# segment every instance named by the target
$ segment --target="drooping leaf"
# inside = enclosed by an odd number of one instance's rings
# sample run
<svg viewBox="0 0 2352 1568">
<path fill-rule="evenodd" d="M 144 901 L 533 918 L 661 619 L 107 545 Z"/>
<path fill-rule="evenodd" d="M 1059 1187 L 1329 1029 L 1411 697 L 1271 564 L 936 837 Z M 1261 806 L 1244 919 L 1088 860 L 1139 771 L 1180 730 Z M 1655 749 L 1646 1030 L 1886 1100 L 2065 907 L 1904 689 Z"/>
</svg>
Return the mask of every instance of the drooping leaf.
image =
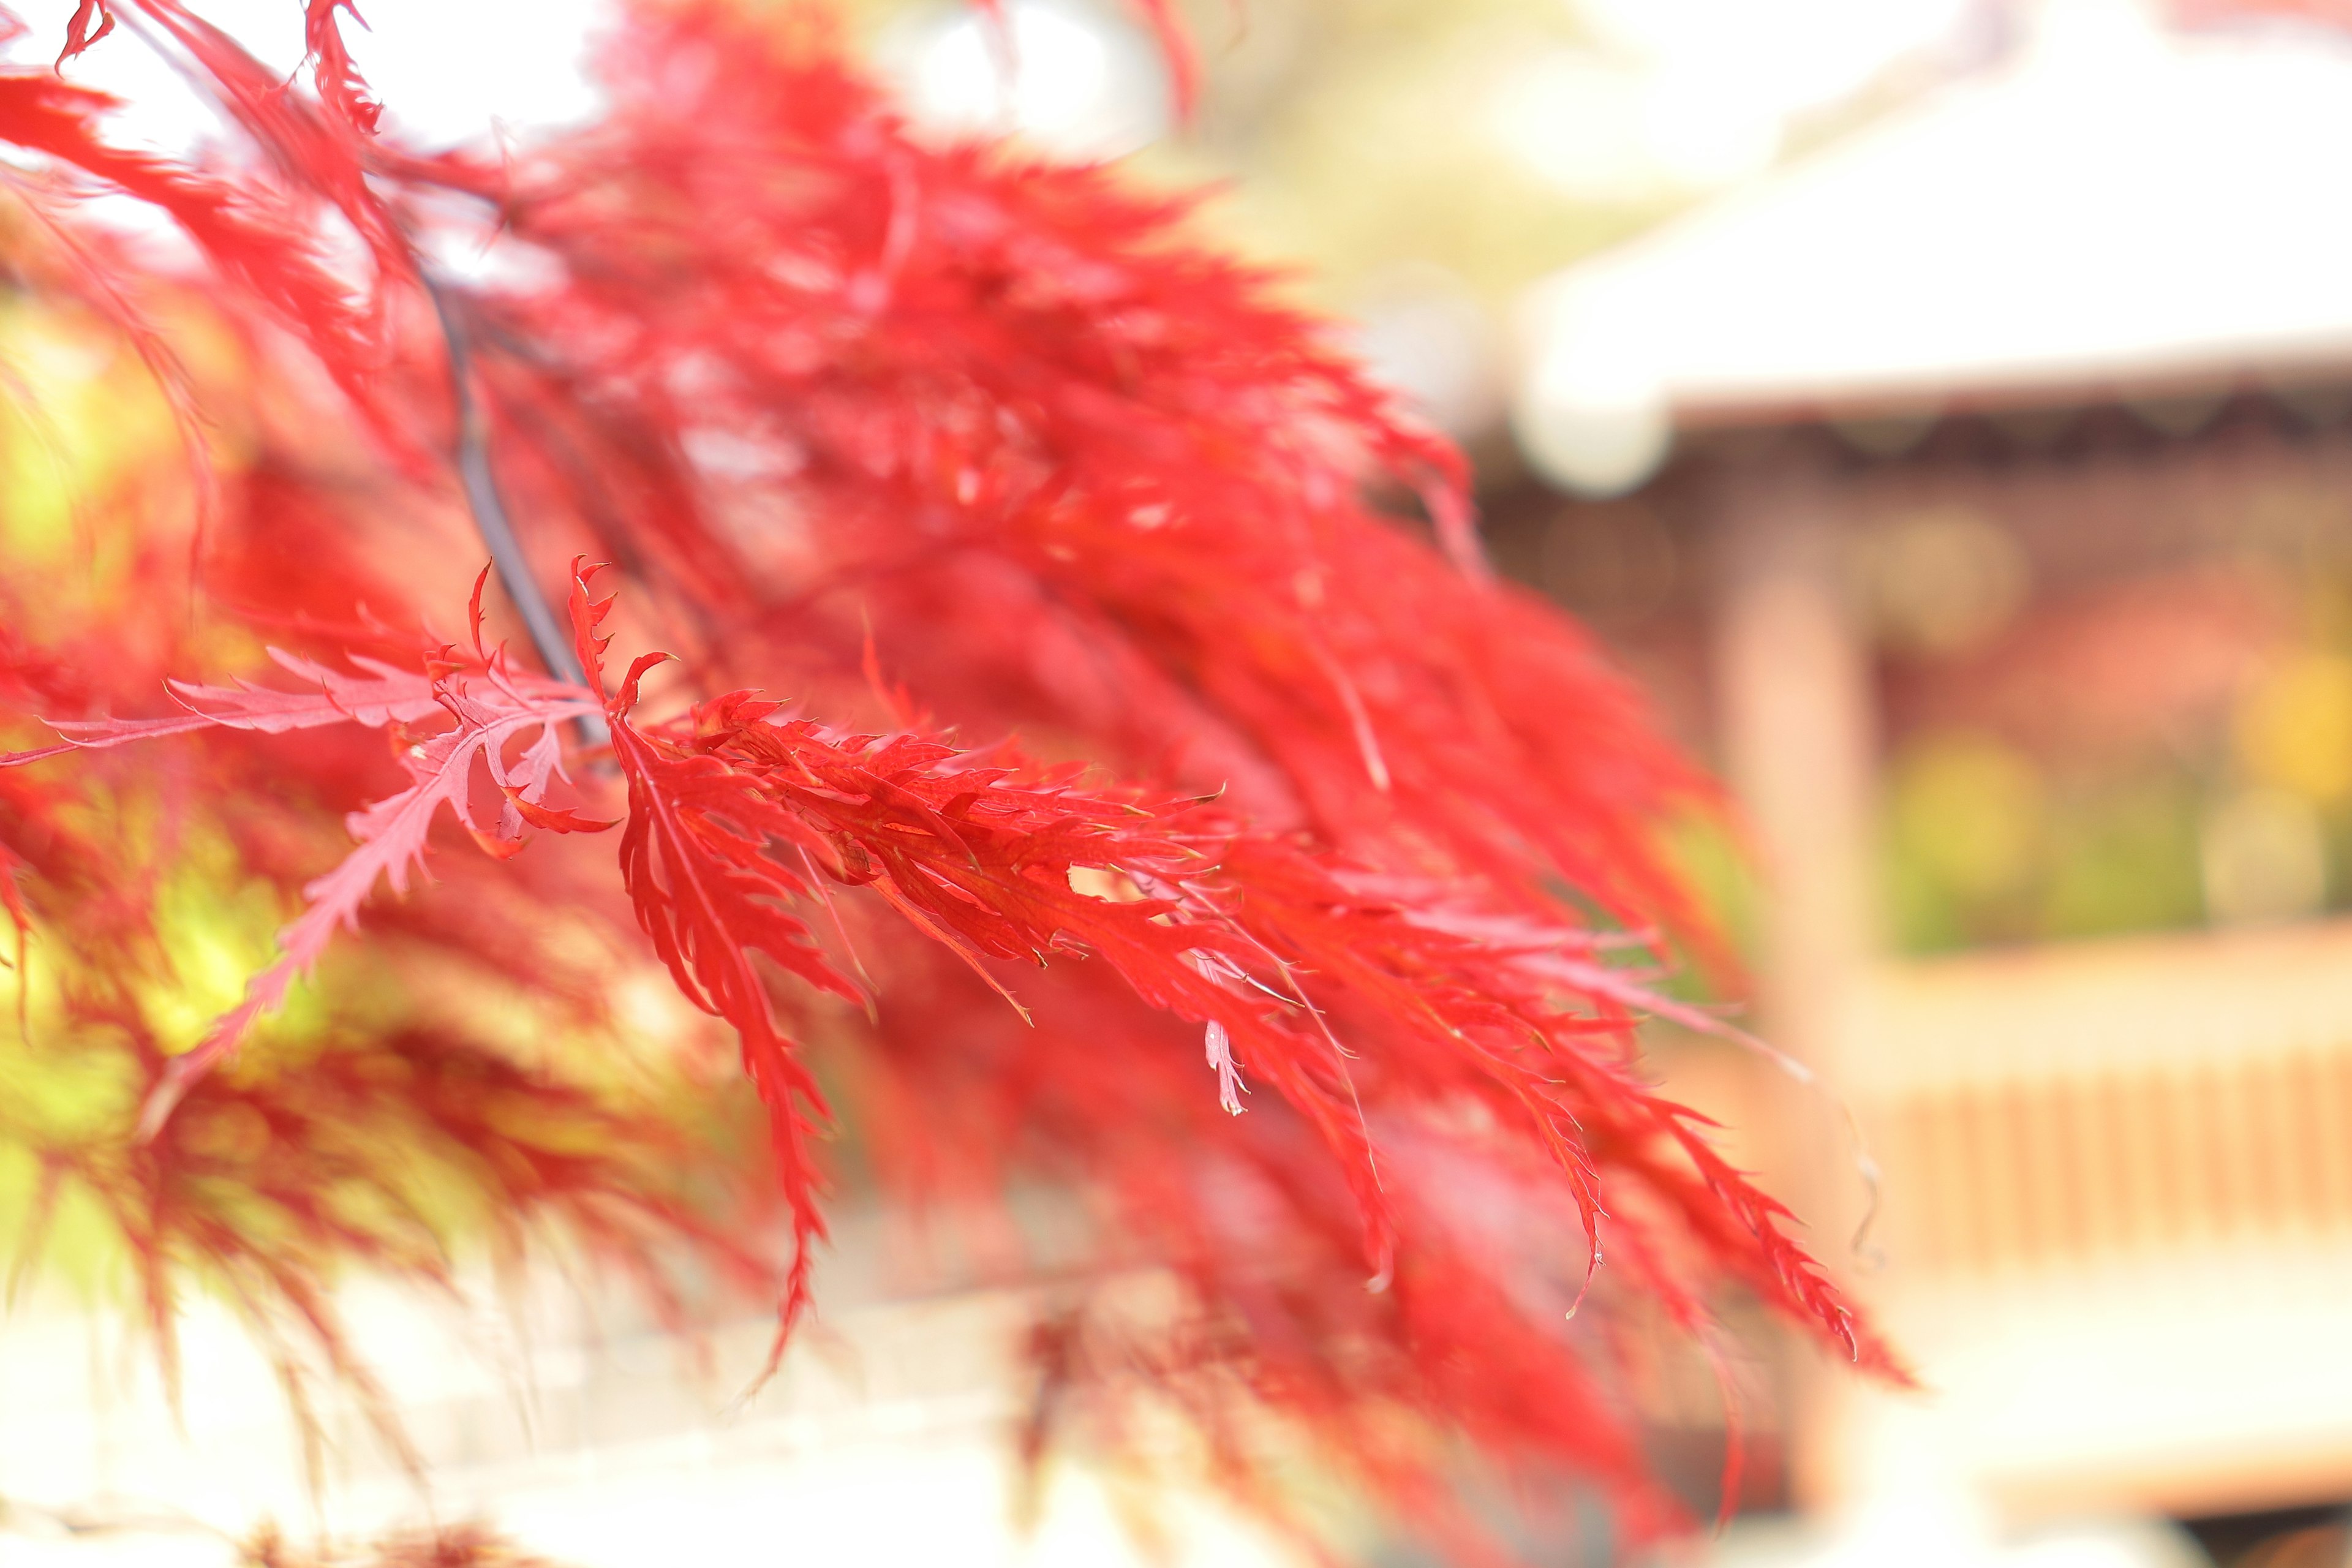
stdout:
<svg viewBox="0 0 2352 1568">
<path fill-rule="evenodd" d="M 318 685 L 317 694 L 291 693 L 241 683 L 232 689 L 174 682 L 173 691 L 190 711 L 183 717 L 143 721 L 53 721 L 50 726 L 77 748 L 102 748 L 211 726 L 273 733 L 348 722 L 393 730 L 395 757 L 412 780 L 408 787 L 351 815 L 347 824 L 358 846 L 338 867 L 306 885 L 304 913 L 278 935 L 279 957 L 248 981 L 243 1002 L 215 1021 L 196 1047 L 174 1059 L 142 1109 L 138 1135 L 152 1139 L 193 1083 L 231 1056 L 257 1021 L 281 1006 L 294 980 L 314 965 L 340 927 L 357 928 L 360 910 L 380 879 L 400 895 L 425 860 L 426 828 L 444 805 L 494 856 L 520 847 L 513 822 L 525 808 L 533 809 L 562 766 L 555 752 L 557 727 L 598 707 L 590 694 L 544 679 L 515 676 L 494 663 L 469 679 L 457 672 L 413 676 L 360 655 L 352 659 L 366 674 L 357 679 L 272 649 L 282 668 Z M 509 795 L 494 832 L 478 821 L 470 797 L 478 766 Z M 455 721 L 448 729 L 410 740 L 404 726 L 436 711 Z M 519 779 L 509 774 L 507 750 L 529 740 Z"/>
</svg>

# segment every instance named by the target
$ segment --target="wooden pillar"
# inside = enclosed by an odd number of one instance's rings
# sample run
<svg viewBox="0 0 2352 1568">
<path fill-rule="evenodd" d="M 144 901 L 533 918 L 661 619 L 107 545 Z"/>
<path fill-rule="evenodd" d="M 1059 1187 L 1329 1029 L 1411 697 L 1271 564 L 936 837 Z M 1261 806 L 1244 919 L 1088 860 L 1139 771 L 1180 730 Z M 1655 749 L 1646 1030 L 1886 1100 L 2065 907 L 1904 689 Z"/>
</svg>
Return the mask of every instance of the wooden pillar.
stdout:
<svg viewBox="0 0 2352 1568">
<path fill-rule="evenodd" d="M 1846 542 L 1832 476 L 1808 448 L 1792 440 L 1753 457 L 1727 461 L 1717 479 L 1713 522 L 1717 593 L 1712 656 L 1722 761 L 1748 819 L 1768 885 L 1759 999 L 1762 1018 L 1784 1047 L 1827 1072 L 1837 1070 L 1844 1007 L 1878 949 L 1872 849 L 1876 741 L 1874 690 L 1866 637 L 1850 585 Z"/>
<path fill-rule="evenodd" d="M 1879 943 L 1873 885 L 1875 706 L 1866 631 L 1852 588 L 1846 525 L 1827 454 L 1793 434 L 1726 456 L 1714 478 L 1708 519 L 1715 592 L 1711 656 L 1721 761 L 1748 819 L 1765 890 L 1755 1024 L 1768 1039 L 1816 1071 L 1821 1089 L 1774 1082 L 1755 1110 L 1770 1124 L 1759 1146 L 1774 1184 L 1809 1222 L 1811 1242 L 1835 1274 L 1853 1278 L 1848 1245 L 1868 1201 L 1837 1096 L 1856 1049 L 1853 1019 Z M 1801 1501 L 1826 1502 L 1846 1491 L 1843 1454 L 1849 1374 L 1804 1354 L 1794 1368 L 1790 1474 Z"/>
</svg>

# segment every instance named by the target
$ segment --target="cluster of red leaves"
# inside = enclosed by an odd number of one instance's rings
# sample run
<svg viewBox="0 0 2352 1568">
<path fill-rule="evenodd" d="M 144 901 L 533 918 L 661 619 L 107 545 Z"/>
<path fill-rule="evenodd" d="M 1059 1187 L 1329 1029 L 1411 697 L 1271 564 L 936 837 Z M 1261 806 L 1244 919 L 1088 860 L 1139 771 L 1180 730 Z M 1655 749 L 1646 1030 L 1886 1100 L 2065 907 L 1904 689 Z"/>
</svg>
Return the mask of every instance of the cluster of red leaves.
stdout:
<svg viewBox="0 0 2352 1568">
<path fill-rule="evenodd" d="M 571 583 L 581 687 L 444 649 L 420 669 L 279 659 L 307 689 L 177 686 L 184 718 L 80 721 L 126 673 L 21 694 L 75 751 L 200 728 L 209 790 L 309 812 L 368 793 L 325 746 L 297 763 L 308 801 L 256 783 L 295 727 L 384 727 L 408 784 L 351 818 L 360 849 L 323 877 L 244 1002 L 171 1067 L 154 1059 L 136 1160 L 156 1160 L 222 1079 L 207 1077 L 384 878 L 400 889 L 441 805 L 499 858 L 524 835 L 598 826 L 548 803 L 568 722 L 599 712 L 628 802 L 618 847 L 629 908 L 687 996 L 732 1024 L 763 1101 L 793 1235 L 784 1325 L 805 1307 L 824 1174 L 810 1140 L 831 1115 L 815 1072 L 828 1062 L 877 1174 L 899 1192 L 970 1203 L 1040 1178 L 1078 1196 L 1089 1222 L 1038 1335 L 1036 1442 L 1066 1417 L 1112 1436 L 1138 1384 L 1191 1414 L 1223 1480 L 1275 1509 L 1259 1416 L 1283 1416 L 1420 1520 L 1468 1541 L 1443 1482 L 1448 1433 L 1507 1466 L 1580 1468 L 1610 1480 L 1636 1528 L 1665 1517 L 1577 1309 L 1600 1265 L 1696 1336 L 1724 1284 L 1739 1283 L 1853 1355 L 1885 1363 L 1763 1196 L 1638 1071 L 1633 1026 L 1663 1003 L 1638 965 L 1662 929 L 1705 940 L 1660 847 L 1663 825 L 1708 796 L 1579 632 L 1479 566 L 1456 454 L 1401 413 L 1252 273 L 1182 241 L 1183 205 L 1135 197 L 1108 174 L 912 137 L 805 19 L 754 23 L 709 5 L 636 15 L 606 58 L 612 108 L 598 123 L 497 163 L 388 146 L 340 39 L 336 0 L 308 4 L 316 97 L 276 81 L 175 0 L 128 0 L 267 155 L 248 165 L 173 169 L 106 146 L 94 99 L 36 74 L 0 74 L 0 134 L 58 162 L 16 195 L 62 232 L 61 195 L 95 182 L 171 215 L 206 258 L 208 299 L 306 418 L 352 431 L 331 473 L 281 441 L 225 489 L 208 580 L 240 584 L 256 626 L 414 602 L 436 567 L 421 513 L 449 519 L 452 348 L 545 591 L 578 553 L 618 563 L 638 614 L 701 690 L 759 684 L 661 722 L 637 714 L 644 658 L 605 693 L 602 605 Z M 204 397 L 139 306 L 152 284 L 96 237 L 72 247 L 71 284 L 201 416 Z M 367 914 L 465 963 L 488 922 L 440 897 Z M 508 266 L 437 289 L 454 334 L 434 331 L 422 258 L 478 237 L 487 218 Z M 114 905 L 25 853 L 36 930 Z M 0 840 L 16 846 L 67 821 L 16 773 Z M 1363 500 L 1368 484 L 1421 497 L 1444 556 Z M 560 994 L 560 963 L 509 930 L 501 973 Z M 519 902 L 601 914 L 596 896 L 551 878 Z M 1115 1287 L 1142 1270 L 1181 1287 L 1148 1310 Z M 330 1094 L 310 1067 L 264 1079 L 275 1094 Z M 541 1184 L 550 1194 L 612 1192 L 600 1171 Z M 326 262 L 330 230 L 358 234 L 364 262 Z M 950 740 L 1020 732 L 1028 753 Z M 127 948 L 76 946 L 103 972 Z"/>
<path fill-rule="evenodd" d="M 562 767 L 559 725 L 594 710 L 595 704 L 578 689 L 489 664 L 478 683 L 453 679 L 459 667 L 429 660 L 423 674 L 410 674 L 361 654 L 353 658 L 366 675 L 356 679 L 300 658 L 272 650 L 276 662 L 312 689 L 294 695 L 240 682 L 232 689 L 167 681 L 185 715 L 151 721 L 52 721 L 50 727 L 73 749 L 100 749 L 211 726 L 268 734 L 352 722 L 391 729 L 399 736 L 427 717 L 451 719 L 450 728 L 394 743 L 394 755 L 411 781 L 406 788 L 351 816 L 348 826 L 362 847 L 302 889 L 309 907 L 279 937 L 279 958 L 251 979 L 241 1005 L 217 1020 L 193 1049 L 175 1058 L 142 1115 L 139 1135 L 152 1139 L 188 1086 L 231 1055 L 258 1018 L 281 1007 L 294 978 L 316 963 L 339 925 L 357 925 L 357 910 L 382 878 L 395 894 L 406 892 L 412 869 L 422 869 L 431 820 L 443 805 L 495 859 L 520 850 L 524 820 L 562 832 L 591 826 L 541 804 Z M 471 789 L 479 766 L 504 795 L 494 827 L 476 821 Z M 510 768 L 508 752 L 530 737 Z"/>
<path fill-rule="evenodd" d="M 321 1376 L 351 1391 L 393 1454 L 413 1465 L 397 1405 L 349 1342 L 329 1287 L 353 1263 L 456 1291 L 457 1247 L 486 1238 L 509 1262 L 560 1234 L 614 1276 L 642 1284 L 662 1316 L 683 1322 L 689 1309 L 671 1283 L 681 1244 L 747 1291 L 768 1276 L 763 1249 L 724 1228 L 710 1155 L 650 1083 L 524 1049 L 467 1015 L 519 990 L 532 997 L 547 1027 L 594 1041 L 616 1037 L 600 973 L 547 927 L 543 910 L 580 894 L 552 864 L 531 887 L 499 867 L 448 909 L 385 908 L 373 921 L 380 955 L 396 976 L 457 1003 L 442 1007 L 331 1007 L 269 1070 L 226 1075 L 196 1072 L 208 1048 L 174 1053 L 169 1001 L 190 958 L 169 889 L 194 858 L 291 893 L 307 879 L 315 911 L 355 907 L 367 891 L 312 875 L 341 837 L 326 800 L 366 787 L 383 764 L 381 746 L 321 739 L 295 760 L 233 744 L 121 760 L 91 736 L 100 754 L 70 773 L 45 767 L 0 770 L 0 836 L 21 889 L 10 900 L 36 944 L 18 952 L 16 1037 L 0 1057 L 0 1155 L 29 1157 L 31 1190 L 9 1194 L 11 1293 L 40 1259 L 60 1211 L 102 1221 L 128 1258 L 170 1385 L 178 1383 L 173 1321 L 187 1276 L 226 1300 L 255 1331 L 314 1445 L 313 1403 Z M 87 708 L 108 678 L 135 678 L 137 657 L 68 642 L 65 660 L 39 657 L 0 630 L 0 696 L 18 710 Z M 208 717 L 161 721 L 163 732 L 223 726 L 283 731 L 324 707 L 321 698 L 182 688 L 181 698 L 212 703 Z M 257 974 L 241 1021 L 281 996 L 308 941 L 325 942 L 332 919 L 287 931 L 285 973 Z M 382 812 L 354 816 L 354 831 L 379 830 L 339 874 L 346 879 L 409 830 Z M 415 707 L 396 690 L 364 714 L 394 724 Z M 5 606 L 12 626 L 43 617 L 13 592 Z M 132 739 L 140 725 L 102 727 Z"/>
</svg>

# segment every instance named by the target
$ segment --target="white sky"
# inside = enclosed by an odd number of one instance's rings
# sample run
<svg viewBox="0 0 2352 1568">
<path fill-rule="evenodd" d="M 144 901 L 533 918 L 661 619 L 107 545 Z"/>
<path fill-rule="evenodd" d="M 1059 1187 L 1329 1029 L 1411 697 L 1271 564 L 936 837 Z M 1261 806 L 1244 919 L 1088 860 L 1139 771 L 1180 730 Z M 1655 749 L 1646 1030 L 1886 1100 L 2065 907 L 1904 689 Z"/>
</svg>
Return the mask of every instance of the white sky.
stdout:
<svg viewBox="0 0 2352 1568">
<path fill-rule="evenodd" d="M 1002 59 L 1003 39 L 973 5 L 953 2 L 910 19 L 883 39 L 880 62 L 918 122 L 953 135 L 1013 131 L 1052 153 L 1076 159 L 1113 159 L 1165 135 L 1173 118 L 1164 64 L 1155 45 L 1119 8 L 1077 0 L 1010 0 L 1006 6 L 1013 58 Z"/>
<path fill-rule="evenodd" d="M 1706 185 L 1740 177 L 1775 156 L 1788 116 L 1853 91 L 1894 58 L 1950 32 L 1970 0 L 1565 0 L 1593 27 L 1599 46 L 1533 58 L 1499 89 L 1491 113 L 1501 147 L 1574 193 L 1605 197 L 1660 181 Z M 1048 150 L 1076 157 L 1118 156 L 1164 134 L 1171 121 L 1165 74 L 1152 45 L 1117 0 L 1010 0 L 1015 68 L 1010 82 L 974 6 L 944 0 L 886 39 L 882 61 L 920 121 L 951 131 L 1018 130 Z M 574 122 L 594 113 L 599 100 L 583 69 L 586 45 L 610 15 L 605 0 L 364 0 L 367 27 L 346 26 L 355 57 L 385 104 L 390 124 L 432 144 Z M 217 125 L 208 108 L 125 26 L 68 68 L 68 78 L 124 97 L 117 135 L 156 150 L 181 151 Z M 291 74 L 302 62 L 299 0 L 198 0 L 197 8 L 272 67 Z M 55 58 L 73 0 L 28 0 L 16 7 L 33 29 L 10 53 L 26 64 Z"/>
<path fill-rule="evenodd" d="M 590 117 L 599 100 L 583 69 L 587 44 L 610 14 L 603 0 L 362 0 L 366 29 L 345 23 L 353 57 L 386 106 L 388 125 L 434 145 L 481 137 L 499 126 L 517 135 Z M 119 94 L 129 102 L 113 125 L 118 138 L 158 150 L 179 151 L 216 130 L 218 121 L 207 105 L 125 25 L 66 69 L 68 80 Z M 263 62 L 290 74 L 303 62 L 303 29 L 300 0 L 196 0 L 196 11 L 234 36 Z M 45 62 L 56 58 L 73 0 L 11 0 L 33 32 L 8 52 L 16 62 Z"/>
</svg>

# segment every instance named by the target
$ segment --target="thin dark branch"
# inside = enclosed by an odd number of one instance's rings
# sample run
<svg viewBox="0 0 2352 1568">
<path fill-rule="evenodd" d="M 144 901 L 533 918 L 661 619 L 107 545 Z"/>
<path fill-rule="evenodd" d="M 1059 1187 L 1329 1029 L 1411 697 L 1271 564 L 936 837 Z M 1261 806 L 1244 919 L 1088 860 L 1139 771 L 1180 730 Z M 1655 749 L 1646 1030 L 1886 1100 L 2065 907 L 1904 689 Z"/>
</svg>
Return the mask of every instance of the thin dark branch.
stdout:
<svg viewBox="0 0 2352 1568">
<path fill-rule="evenodd" d="M 457 424 L 456 463 L 469 510 L 506 593 L 521 616 L 535 651 L 549 675 L 585 686 L 585 674 L 569 637 L 533 575 L 499 491 L 489 455 L 487 423 L 474 392 L 472 361 L 464 322 L 447 288 L 420 268 L 419 276 L 434 307 L 445 342 Z M 574 721 L 583 746 L 609 744 L 609 731 L 601 717 L 586 714 Z"/>
</svg>

